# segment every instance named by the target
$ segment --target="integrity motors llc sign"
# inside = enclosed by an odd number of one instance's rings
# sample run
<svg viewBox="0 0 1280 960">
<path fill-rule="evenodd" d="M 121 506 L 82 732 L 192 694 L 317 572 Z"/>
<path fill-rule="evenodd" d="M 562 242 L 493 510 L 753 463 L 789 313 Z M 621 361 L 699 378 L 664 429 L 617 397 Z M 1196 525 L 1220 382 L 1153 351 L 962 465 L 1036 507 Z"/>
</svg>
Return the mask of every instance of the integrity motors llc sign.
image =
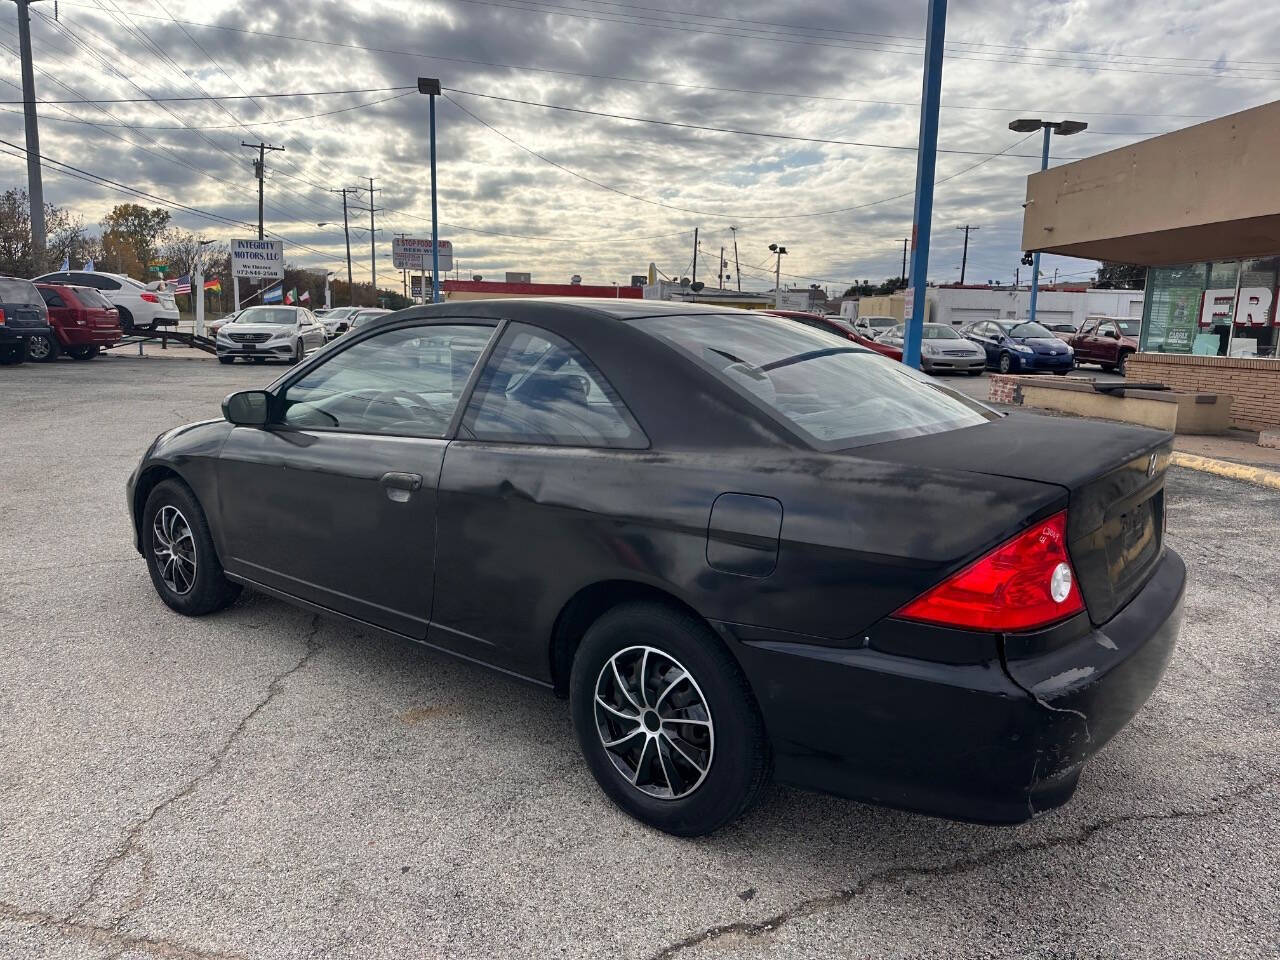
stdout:
<svg viewBox="0 0 1280 960">
<path fill-rule="evenodd" d="M 232 273 L 235 277 L 251 279 L 283 279 L 284 273 L 283 240 L 231 240 L 231 251 Z"/>
</svg>

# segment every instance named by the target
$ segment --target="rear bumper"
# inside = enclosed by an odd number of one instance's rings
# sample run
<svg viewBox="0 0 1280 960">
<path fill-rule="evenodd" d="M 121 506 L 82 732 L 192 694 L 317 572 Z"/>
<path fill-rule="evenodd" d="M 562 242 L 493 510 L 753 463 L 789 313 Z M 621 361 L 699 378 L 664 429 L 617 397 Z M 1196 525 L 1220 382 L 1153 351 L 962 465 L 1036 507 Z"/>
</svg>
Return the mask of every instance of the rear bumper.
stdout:
<svg viewBox="0 0 1280 960">
<path fill-rule="evenodd" d="M 9 324 L 0 324 L 0 346 L 16 346 L 32 336 L 53 336 L 53 329 L 49 326 L 16 326 Z"/>
<path fill-rule="evenodd" d="M 999 656 L 982 663 L 947 664 L 893 655 L 866 648 L 852 649 L 750 638 L 751 628 L 718 624 L 750 680 L 772 740 L 778 777 L 796 785 L 890 806 L 958 819 L 992 823 L 1016 823 L 1069 800 L 1085 762 L 1130 720 L 1148 698 L 1166 667 L 1180 629 L 1186 572 L 1178 555 L 1167 550 L 1149 582 L 1113 619 L 1046 652 L 1004 664 Z"/>
<path fill-rule="evenodd" d="M 109 328 L 85 327 L 57 327 L 57 338 L 60 344 L 64 347 L 93 346 L 108 347 L 114 346 L 122 337 L 122 332 L 119 327 Z"/>
</svg>

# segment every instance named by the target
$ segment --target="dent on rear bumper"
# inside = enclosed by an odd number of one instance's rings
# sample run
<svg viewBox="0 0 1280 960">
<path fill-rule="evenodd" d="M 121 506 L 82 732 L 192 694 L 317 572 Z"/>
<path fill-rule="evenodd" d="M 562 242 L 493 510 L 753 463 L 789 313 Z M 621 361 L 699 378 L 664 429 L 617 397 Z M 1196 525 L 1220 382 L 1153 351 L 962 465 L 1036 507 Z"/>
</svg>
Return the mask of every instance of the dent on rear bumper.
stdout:
<svg viewBox="0 0 1280 960">
<path fill-rule="evenodd" d="M 1169 551 L 1150 581 L 1113 620 L 1046 654 L 1006 664 L 997 658 L 978 664 L 944 664 L 880 652 L 753 637 L 751 628 L 717 623 L 750 680 L 770 734 L 779 778 L 796 785 L 890 806 L 959 819 L 993 823 L 1018 823 L 1070 799 L 1085 761 L 1122 728 L 1148 698 L 1168 662 L 1180 625 L 1186 567 Z"/>
</svg>

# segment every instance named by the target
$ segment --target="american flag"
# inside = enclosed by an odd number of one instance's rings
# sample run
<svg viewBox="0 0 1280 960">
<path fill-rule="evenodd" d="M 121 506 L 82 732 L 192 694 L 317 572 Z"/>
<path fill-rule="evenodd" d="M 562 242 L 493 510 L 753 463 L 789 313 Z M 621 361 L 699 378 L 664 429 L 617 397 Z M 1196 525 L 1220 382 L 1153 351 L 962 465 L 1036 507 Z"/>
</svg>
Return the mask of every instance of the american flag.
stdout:
<svg viewBox="0 0 1280 960">
<path fill-rule="evenodd" d="M 179 295 L 190 295 L 191 291 L 191 279 L 189 275 L 183 275 L 176 280 L 175 293 Z"/>
</svg>

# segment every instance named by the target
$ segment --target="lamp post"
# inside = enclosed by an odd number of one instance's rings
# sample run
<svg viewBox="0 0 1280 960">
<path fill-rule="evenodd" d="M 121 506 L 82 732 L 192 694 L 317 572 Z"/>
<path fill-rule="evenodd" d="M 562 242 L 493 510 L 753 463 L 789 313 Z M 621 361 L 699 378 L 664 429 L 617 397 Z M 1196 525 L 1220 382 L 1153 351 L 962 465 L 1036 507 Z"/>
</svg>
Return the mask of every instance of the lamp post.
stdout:
<svg viewBox="0 0 1280 960">
<path fill-rule="evenodd" d="M 1047 121 L 1037 118 L 1021 118 L 1009 123 L 1009 129 L 1015 132 L 1030 133 L 1043 129 L 1041 164 L 1041 171 L 1047 169 L 1049 156 L 1051 134 L 1055 132 L 1061 136 L 1073 135 L 1087 129 L 1087 122 L 1073 120 Z M 1040 252 L 1036 251 L 1033 256 L 1031 289 L 1028 321 L 1035 322 L 1036 313 L 1040 267 Z"/>
<path fill-rule="evenodd" d="M 440 302 L 440 291 L 438 245 L 436 141 L 435 105 L 437 95 L 441 95 L 442 89 L 439 79 L 418 77 L 418 93 L 429 96 L 429 143 L 431 186 L 432 271 L 432 303 Z"/>
<path fill-rule="evenodd" d="M 209 239 L 197 239 L 197 249 L 192 271 L 189 280 L 191 287 L 190 295 L 194 306 L 194 332 L 196 336 L 203 336 L 205 331 L 204 275 L 203 270 L 203 248 L 215 241 Z"/>
<path fill-rule="evenodd" d="M 768 249 L 776 255 L 775 280 L 775 291 L 774 308 L 779 309 L 780 285 L 780 270 L 781 256 L 788 254 L 787 248 L 771 242 Z"/>
</svg>

